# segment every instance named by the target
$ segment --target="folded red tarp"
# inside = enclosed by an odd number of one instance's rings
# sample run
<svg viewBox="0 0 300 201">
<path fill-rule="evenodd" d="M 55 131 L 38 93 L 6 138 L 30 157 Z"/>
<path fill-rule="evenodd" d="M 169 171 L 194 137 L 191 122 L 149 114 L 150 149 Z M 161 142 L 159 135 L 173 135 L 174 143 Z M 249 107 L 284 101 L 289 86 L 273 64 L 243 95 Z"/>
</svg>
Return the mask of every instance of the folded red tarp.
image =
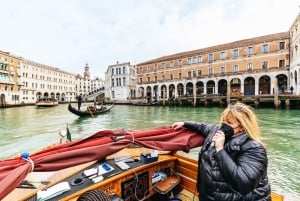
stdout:
<svg viewBox="0 0 300 201">
<path fill-rule="evenodd" d="M 159 127 L 154 129 L 142 130 L 104 130 L 96 133 L 87 138 L 56 146 L 42 150 L 29 156 L 28 160 L 21 158 L 17 158 L 0 161 L 0 200 L 7 195 L 19 185 L 32 170 L 37 172 L 48 171 L 55 171 L 93 161 L 103 159 L 107 156 L 117 152 L 133 143 L 142 147 L 163 151 L 183 151 L 187 152 L 191 149 L 203 145 L 204 138 L 195 132 L 184 129 L 180 129 L 175 131 L 169 127 Z"/>
</svg>

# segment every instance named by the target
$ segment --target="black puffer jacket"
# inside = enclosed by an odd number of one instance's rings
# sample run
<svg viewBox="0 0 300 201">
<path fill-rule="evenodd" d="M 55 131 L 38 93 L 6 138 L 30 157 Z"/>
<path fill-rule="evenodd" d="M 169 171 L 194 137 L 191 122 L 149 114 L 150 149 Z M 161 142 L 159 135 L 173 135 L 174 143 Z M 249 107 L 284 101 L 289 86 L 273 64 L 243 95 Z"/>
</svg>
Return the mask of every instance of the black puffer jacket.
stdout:
<svg viewBox="0 0 300 201">
<path fill-rule="evenodd" d="M 198 189 L 201 201 L 271 201 L 271 191 L 267 176 L 267 168 L 268 162 L 266 150 L 261 144 L 248 138 L 246 132 L 225 142 L 224 149 L 217 153 L 213 145 L 211 147 L 211 140 L 213 136 L 219 128 L 220 126 L 197 123 L 185 122 L 184 127 L 195 131 L 207 138 L 206 139 L 199 154 L 198 169 Z"/>
</svg>

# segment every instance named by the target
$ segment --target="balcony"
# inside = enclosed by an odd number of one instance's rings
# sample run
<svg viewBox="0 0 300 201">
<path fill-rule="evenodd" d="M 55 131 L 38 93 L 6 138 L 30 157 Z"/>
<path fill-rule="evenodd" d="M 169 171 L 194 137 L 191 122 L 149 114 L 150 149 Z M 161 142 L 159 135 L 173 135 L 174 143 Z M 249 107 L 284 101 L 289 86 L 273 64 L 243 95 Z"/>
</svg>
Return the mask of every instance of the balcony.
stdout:
<svg viewBox="0 0 300 201">
<path fill-rule="evenodd" d="M 0 73 L 9 74 L 9 71 L 8 70 L 0 69 Z"/>
</svg>

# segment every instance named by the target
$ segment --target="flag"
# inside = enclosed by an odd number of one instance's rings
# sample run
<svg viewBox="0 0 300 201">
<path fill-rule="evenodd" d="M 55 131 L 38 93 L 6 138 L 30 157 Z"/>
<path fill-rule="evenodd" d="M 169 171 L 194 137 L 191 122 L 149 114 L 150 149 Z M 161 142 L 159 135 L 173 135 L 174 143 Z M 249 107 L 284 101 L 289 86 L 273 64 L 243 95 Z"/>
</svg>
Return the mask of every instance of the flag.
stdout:
<svg viewBox="0 0 300 201">
<path fill-rule="evenodd" d="M 72 140 L 71 134 L 68 127 L 67 127 L 66 131 L 67 129 L 67 138 L 70 143 Z"/>
</svg>

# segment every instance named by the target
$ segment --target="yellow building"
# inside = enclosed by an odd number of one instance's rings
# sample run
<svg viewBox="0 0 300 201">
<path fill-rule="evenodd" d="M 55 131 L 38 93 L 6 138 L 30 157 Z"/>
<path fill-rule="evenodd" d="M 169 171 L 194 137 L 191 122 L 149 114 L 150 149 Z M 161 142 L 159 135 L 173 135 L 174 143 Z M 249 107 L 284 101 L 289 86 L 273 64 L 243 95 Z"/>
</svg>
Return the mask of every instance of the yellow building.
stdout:
<svg viewBox="0 0 300 201">
<path fill-rule="evenodd" d="M 0 51 L 0 106 L 4 106 L 8 104 L 20 104 L 21 102 L 21 86 L 23 85 L 21 81 L 20 68 L 20 62 L 21 58 L 13 55 L 8 52 Z"/>
<path fill-rule="evenodd" d="M 289 84 L 288 76 L 289 72 L 289 46 L 290 41 L 289 32 L 282 32 L 233 42 L 186 52 L 179 53 L 158 58 L 138 64 L 137 67 L 137 85 L 138 97 L 150 97 L 155 100 L 195 96 L 217 96 L 238 97 L 262 95 L 273 95 L 276 93 L 283 94 L 287 92 Z"/>
</svg>

